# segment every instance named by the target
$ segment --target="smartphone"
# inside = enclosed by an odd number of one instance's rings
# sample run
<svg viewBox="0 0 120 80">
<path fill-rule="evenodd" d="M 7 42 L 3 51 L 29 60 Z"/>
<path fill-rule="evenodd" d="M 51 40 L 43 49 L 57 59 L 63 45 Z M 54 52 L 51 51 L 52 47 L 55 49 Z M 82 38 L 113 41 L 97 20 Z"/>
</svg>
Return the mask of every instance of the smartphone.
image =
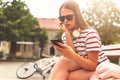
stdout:
<svg viewBox="0 0 120 80">
<path fill-rule="evenodd" d="M 54 38 L 50 40 L 53 44 L 58 46 L 61 47 L 57 42 L 59 42 L 63 43 L 61 39 L 55 38 Z"/>
</svg>

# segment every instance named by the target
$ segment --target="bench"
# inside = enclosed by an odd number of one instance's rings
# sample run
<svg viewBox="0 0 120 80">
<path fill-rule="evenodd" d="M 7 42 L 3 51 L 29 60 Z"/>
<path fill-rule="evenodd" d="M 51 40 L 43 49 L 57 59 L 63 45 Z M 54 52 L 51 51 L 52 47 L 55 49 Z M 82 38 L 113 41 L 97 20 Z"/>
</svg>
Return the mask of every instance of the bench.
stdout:
<svg viewBox="0 0 120 80">
<path fill-rule="evenodd" d="M 106 56 L 115 58 L 119 58 L 120 56 L 120 48 L 114 48 L 112 49 L 103 49 L 103 51 L 104 51 Z"/>
<path fill-rule="evenodd" d="M 102 46 L 102 50 L 104 51 L 106 56 L 111 57 L 119 58 L 120 56 L 120 44 L 113 44 L 115 45 Z"/>
<path fill-rule="evenodd" d="M 103 50 L 106 56 L 108 56 L 108 58 L 118 59 L 119 61 L 120 55 L 120 44 L 113 44 L 115 45 L 102 46 L 102 50 Z M 120 61 L 117 62 L 120 63 Z"/>
</svg>

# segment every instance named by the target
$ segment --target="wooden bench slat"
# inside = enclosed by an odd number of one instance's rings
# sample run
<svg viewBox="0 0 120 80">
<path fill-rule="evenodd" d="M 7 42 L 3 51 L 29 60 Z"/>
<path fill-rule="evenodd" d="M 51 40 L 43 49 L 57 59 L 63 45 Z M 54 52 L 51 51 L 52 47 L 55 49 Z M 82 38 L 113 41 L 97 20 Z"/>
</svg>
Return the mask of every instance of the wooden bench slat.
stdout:
<svg viewBox="0 0 120 80">
<path fill-rule="evenodd" d="M 102 46 L 102 50 L 103 50 L 106 56 L 110 57 L 114 57 L 119 58 L 120 56 L 120 44 L 116 44 L 114 45 Z"/>
</svg>

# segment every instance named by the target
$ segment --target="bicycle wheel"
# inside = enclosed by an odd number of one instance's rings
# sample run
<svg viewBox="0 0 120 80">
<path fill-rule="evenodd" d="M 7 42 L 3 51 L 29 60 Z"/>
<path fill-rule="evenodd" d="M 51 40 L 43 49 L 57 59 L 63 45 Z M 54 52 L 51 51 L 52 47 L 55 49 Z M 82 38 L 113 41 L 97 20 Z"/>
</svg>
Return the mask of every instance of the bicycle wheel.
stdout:
<svg viewBox="0 0 120 80">
<path fill-rule="evenodd" d="M 25 79 L 31 77 L 36 71 L 35 67 L 34 69 L 34 64 L 36 63 L 32 62 L 29 62 L 27 63 L 26 63 L 22 65 L 17 69 L 16 73 L 17 77 L 21 79 Z"/>
</svg>

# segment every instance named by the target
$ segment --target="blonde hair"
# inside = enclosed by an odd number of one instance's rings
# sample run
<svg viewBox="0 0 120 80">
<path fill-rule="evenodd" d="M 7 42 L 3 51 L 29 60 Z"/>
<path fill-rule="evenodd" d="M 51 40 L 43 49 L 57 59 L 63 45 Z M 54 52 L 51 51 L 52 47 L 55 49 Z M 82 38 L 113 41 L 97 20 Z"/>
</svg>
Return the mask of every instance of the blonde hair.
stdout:
<svg viewBox="0 0 120 80">
<path fill-rule="evenodd" d="M 59 10 L 59 16 L 61 16 L 61 9 L 64 8 L 69 9 L 73 11 L 75 15 L 77 27 L 78 26 L 81 28 L 79 29 L 84 29 L 89 27 L 89 26 L 85 20 L 84 19 L 81 12 L 79 7 L 77 3 L 74 1 L 70 0 L 66 0 L 61 6 Z"/>
</svg>

